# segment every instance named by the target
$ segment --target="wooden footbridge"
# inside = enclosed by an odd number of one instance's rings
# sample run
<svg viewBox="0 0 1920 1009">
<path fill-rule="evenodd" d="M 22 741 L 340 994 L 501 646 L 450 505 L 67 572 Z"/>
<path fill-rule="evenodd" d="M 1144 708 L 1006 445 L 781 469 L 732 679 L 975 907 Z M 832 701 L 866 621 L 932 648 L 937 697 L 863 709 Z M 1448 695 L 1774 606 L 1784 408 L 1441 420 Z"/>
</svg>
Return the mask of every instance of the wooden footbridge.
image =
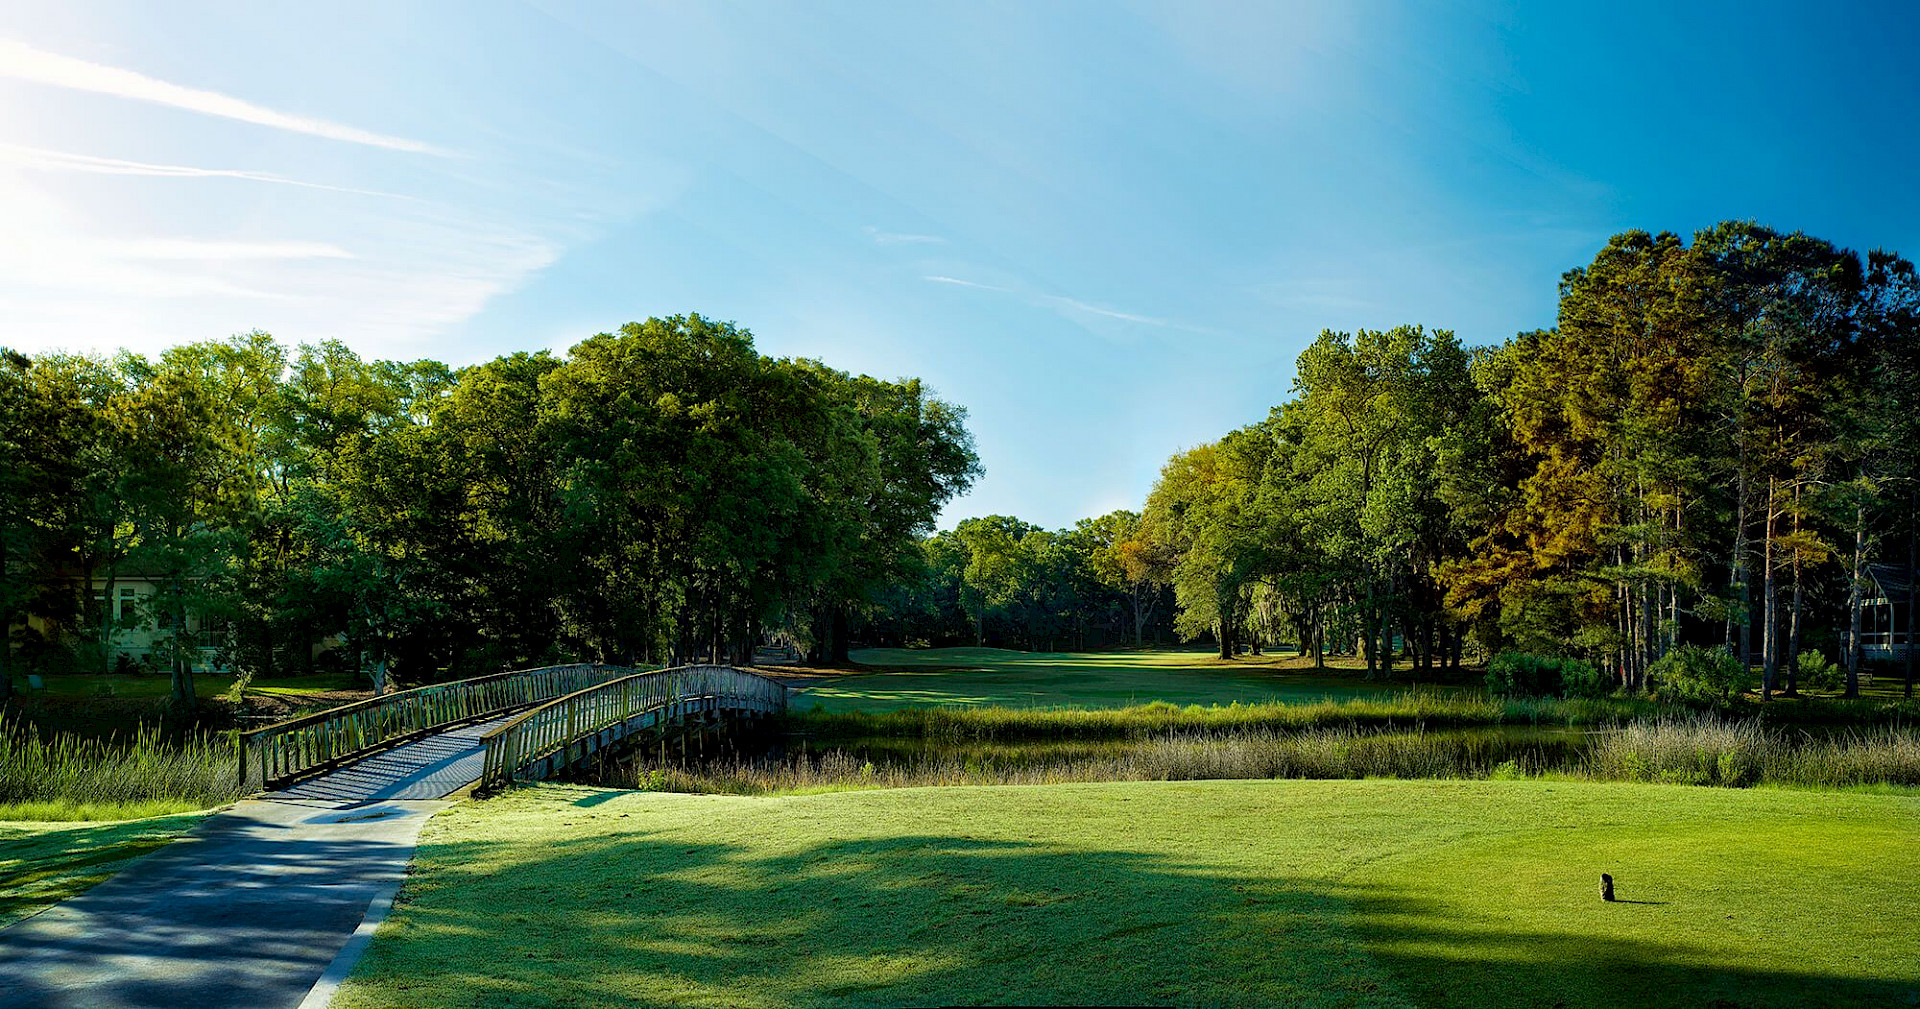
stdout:
<svg viewBox="0 0 1920 1009">
<path fill-rule="evenodd" d="M 278 798 L 336 801 L 439 798 L 469 789 L 483 795 L 517 782 L 547 778 L 625 739 L 644 745 L 684 739 L 730 721 L 763 717 L 786 710 L 788 687 L 753 670 L 717 665 L 693 665 L 650 672 L 588 663 L 515 671 L 396 692 L 294 719 L 239 735 L 240 777 L 248 792 L 271 791 Z"/>
</svg>

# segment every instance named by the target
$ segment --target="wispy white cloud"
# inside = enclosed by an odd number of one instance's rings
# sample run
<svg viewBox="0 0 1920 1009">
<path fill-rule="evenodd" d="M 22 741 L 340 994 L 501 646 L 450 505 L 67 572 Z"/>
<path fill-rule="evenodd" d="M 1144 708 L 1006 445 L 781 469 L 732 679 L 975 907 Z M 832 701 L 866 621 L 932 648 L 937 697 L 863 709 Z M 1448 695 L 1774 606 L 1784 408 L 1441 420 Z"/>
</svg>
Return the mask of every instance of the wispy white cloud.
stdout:
<svg viewBox="0 0 1920 1009">
<path fill-rule="evenodd" d="M 0 39 L 0 77 L 154 103 L 197 113 L 329 139 L 411 153 L 446 154 L 424 142 L 369 131 L 321 119 L 282 112 L 218 92 L 181 86 L 133 71 L 44 51 L 14 40 Z"/>
<path fill-rule="evenodd" d="M 925 275 L 922 279 L 930 282 L 993 291 L 1003 293 L 1013 293 L 1010 289 L 993 285 L 971 281 L 944 275 Z"/>
<path fill-rule="evenodd" d="M 1041 300 L 1065 309 L 1125 321 L 1160 327 L 1175 326 L 1169 320 L 1106 308 L 1066 296 L 1042 296 Z"/>
<path fill-rule="evenodd" d="M 8 319 L 7 342 L 24 350 L 106 344 L 145 350 L 260 327 L 293 341 L 343 335 L 380 353 L 410 354 L 554 262 L 561 250 L 557 242 L 507 226 L 461 217 L 355 208 L 345 220 L 317 216 L 303 224 L 304 238 L 283 238 L 251 232 L 244 218 L 236 231 L 196 233 L 210 223 L 194 219 L 144 221 L 137 232 L 119 215 L 100 212 L 93 200 L 39 186 L 46 180 L 17 169 L 0 171 L 0 294 L 0 315 Z"/>
<path fill-rule="evenodd" d="M 922 245 L 946 245 L 948 240 L 939 236 L 922 234 L 887 232 L 868 225 L 864 230 L 876 244 L 883 245 L 917 244 Z"/>
<path fill-rule="evenodd" d="M 167 238 L 150 238 L 99 242 L 98 247 L 103 253 L 125 258 L 154 260 L 195 261 L 294 260 L 305 259 L 353 259 L 353 254 L 338 246 L 328 243 L 301 241 L 234 241 Z"/>
<path fill-rule="evenodd" d="M 140 162 L 0 143 L 0 162 L 46 171 L 68 171 L 95 174 L 168 178 L 226 178 L 292 186 L 336 192 L 410 200 L 415 198 L 398 194 L 318 183 L 265 172 L 234 169 L 216 169 Z"/>
<path fill-rule="evenodd" d="M 1047 308 L 1069 316 L 1094 316 L 1148 326 L 1177 329 L 1192 332 L 1210 332 L 1206 329 L 1171 320 L 1101 306 L 1079 299 L 1061 295 L 1039 294 L 1026 294 L 1011 288 L 962 279 L 945 275 L 925 275 L 921 279 L 931 282 L 991 291 L 1015 296 L 1034 306 Z"/>
</svg>

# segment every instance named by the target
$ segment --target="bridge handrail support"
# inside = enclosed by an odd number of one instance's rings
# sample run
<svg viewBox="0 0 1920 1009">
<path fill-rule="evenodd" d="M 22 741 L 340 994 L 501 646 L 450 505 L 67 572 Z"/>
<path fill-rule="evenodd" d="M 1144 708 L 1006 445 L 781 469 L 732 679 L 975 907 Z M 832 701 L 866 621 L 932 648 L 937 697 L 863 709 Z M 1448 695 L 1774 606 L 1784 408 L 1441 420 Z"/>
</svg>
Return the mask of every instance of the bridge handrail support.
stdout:
<svg viewBox="0 0 1920 1009">
<path fill-rule="evenodd" d="M 663 722 L 683 712 L 687 702 L 698 700 L 736 701 L 742 710 L 773 711 L 787 708 L 788 687 L 756 671 L 733 666 L 691 665 L 669 669 L 635 673 L 550 700 L 488 731 L 480 740 L 485 749 L 482 774 L 473 794 L 488 795 L 513 782 L 524 769 L 592 733 L 656 712 Z M 563 725 L 563 732 L 553 732 L 556 721 Z"/>
<path fill-rule="evenodd" d="M 632 668 L 592 663 L 575 663 L 511 671 L 426 686 L 370 698 L 236 734 L 239 783 L 249 791 L 294 781 L 439 730 L 538 705 L 596 678 L 603 682 L 637 674 Z"/>
</svg>

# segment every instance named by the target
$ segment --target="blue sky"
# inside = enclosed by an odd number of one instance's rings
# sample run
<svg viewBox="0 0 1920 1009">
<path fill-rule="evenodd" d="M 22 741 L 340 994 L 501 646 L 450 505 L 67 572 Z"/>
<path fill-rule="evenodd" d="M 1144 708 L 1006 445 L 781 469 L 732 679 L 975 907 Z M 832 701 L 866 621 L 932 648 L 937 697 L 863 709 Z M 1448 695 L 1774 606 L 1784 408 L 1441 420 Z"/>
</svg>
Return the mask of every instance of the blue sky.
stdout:
<svg viewBox="0 0 1920 1009">
<path fill-rule="evenodd" d="M 1623 228 L 1688 231 L 1725 218 L 1754 218 L 1854 246 L 1920 254 L 1920 6 L 1909 4 L 894 4 L 142 4 L 15 1 L 0 9 L 0 342 L 25 350 L 155 348 L 262 327 L 291 343 L 337 337 L 368 356 L 433 357 L 458 365 L 533 346 L 558 349 L 627 320 L 694 310 L 752 328 L 762 350 L 890 377 L 915 374 L 970 410 L 987 477 L 945 517 L 1010 512 L 1049 526 L 1141 501 L 1166 456 L 1260 417 L 1289 391 L 1294 356 L 1321 330 L 1422 323 L 1486 344 L 1553 321 L 1557 277 Z"/>
</svg>

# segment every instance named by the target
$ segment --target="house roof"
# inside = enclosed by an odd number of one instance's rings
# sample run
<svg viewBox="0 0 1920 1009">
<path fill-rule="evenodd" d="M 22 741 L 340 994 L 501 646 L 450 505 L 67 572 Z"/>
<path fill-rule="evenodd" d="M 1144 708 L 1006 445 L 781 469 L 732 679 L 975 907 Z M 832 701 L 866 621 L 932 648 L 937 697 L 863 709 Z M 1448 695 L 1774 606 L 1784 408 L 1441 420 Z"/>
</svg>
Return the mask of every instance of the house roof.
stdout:
<svg viewBox="0 0 1920 1009">
<path fill-rule="evenodd" d="M 1906 598 L 1911 589 L 1911 580 L 1909 570 L 1903 565 L 1877 563 L 1867 565 L 1867 571 L 1870 577 L 1879 588 L 1881 594 L 1890 599 L 1901 600 Z"/>
</svg>

